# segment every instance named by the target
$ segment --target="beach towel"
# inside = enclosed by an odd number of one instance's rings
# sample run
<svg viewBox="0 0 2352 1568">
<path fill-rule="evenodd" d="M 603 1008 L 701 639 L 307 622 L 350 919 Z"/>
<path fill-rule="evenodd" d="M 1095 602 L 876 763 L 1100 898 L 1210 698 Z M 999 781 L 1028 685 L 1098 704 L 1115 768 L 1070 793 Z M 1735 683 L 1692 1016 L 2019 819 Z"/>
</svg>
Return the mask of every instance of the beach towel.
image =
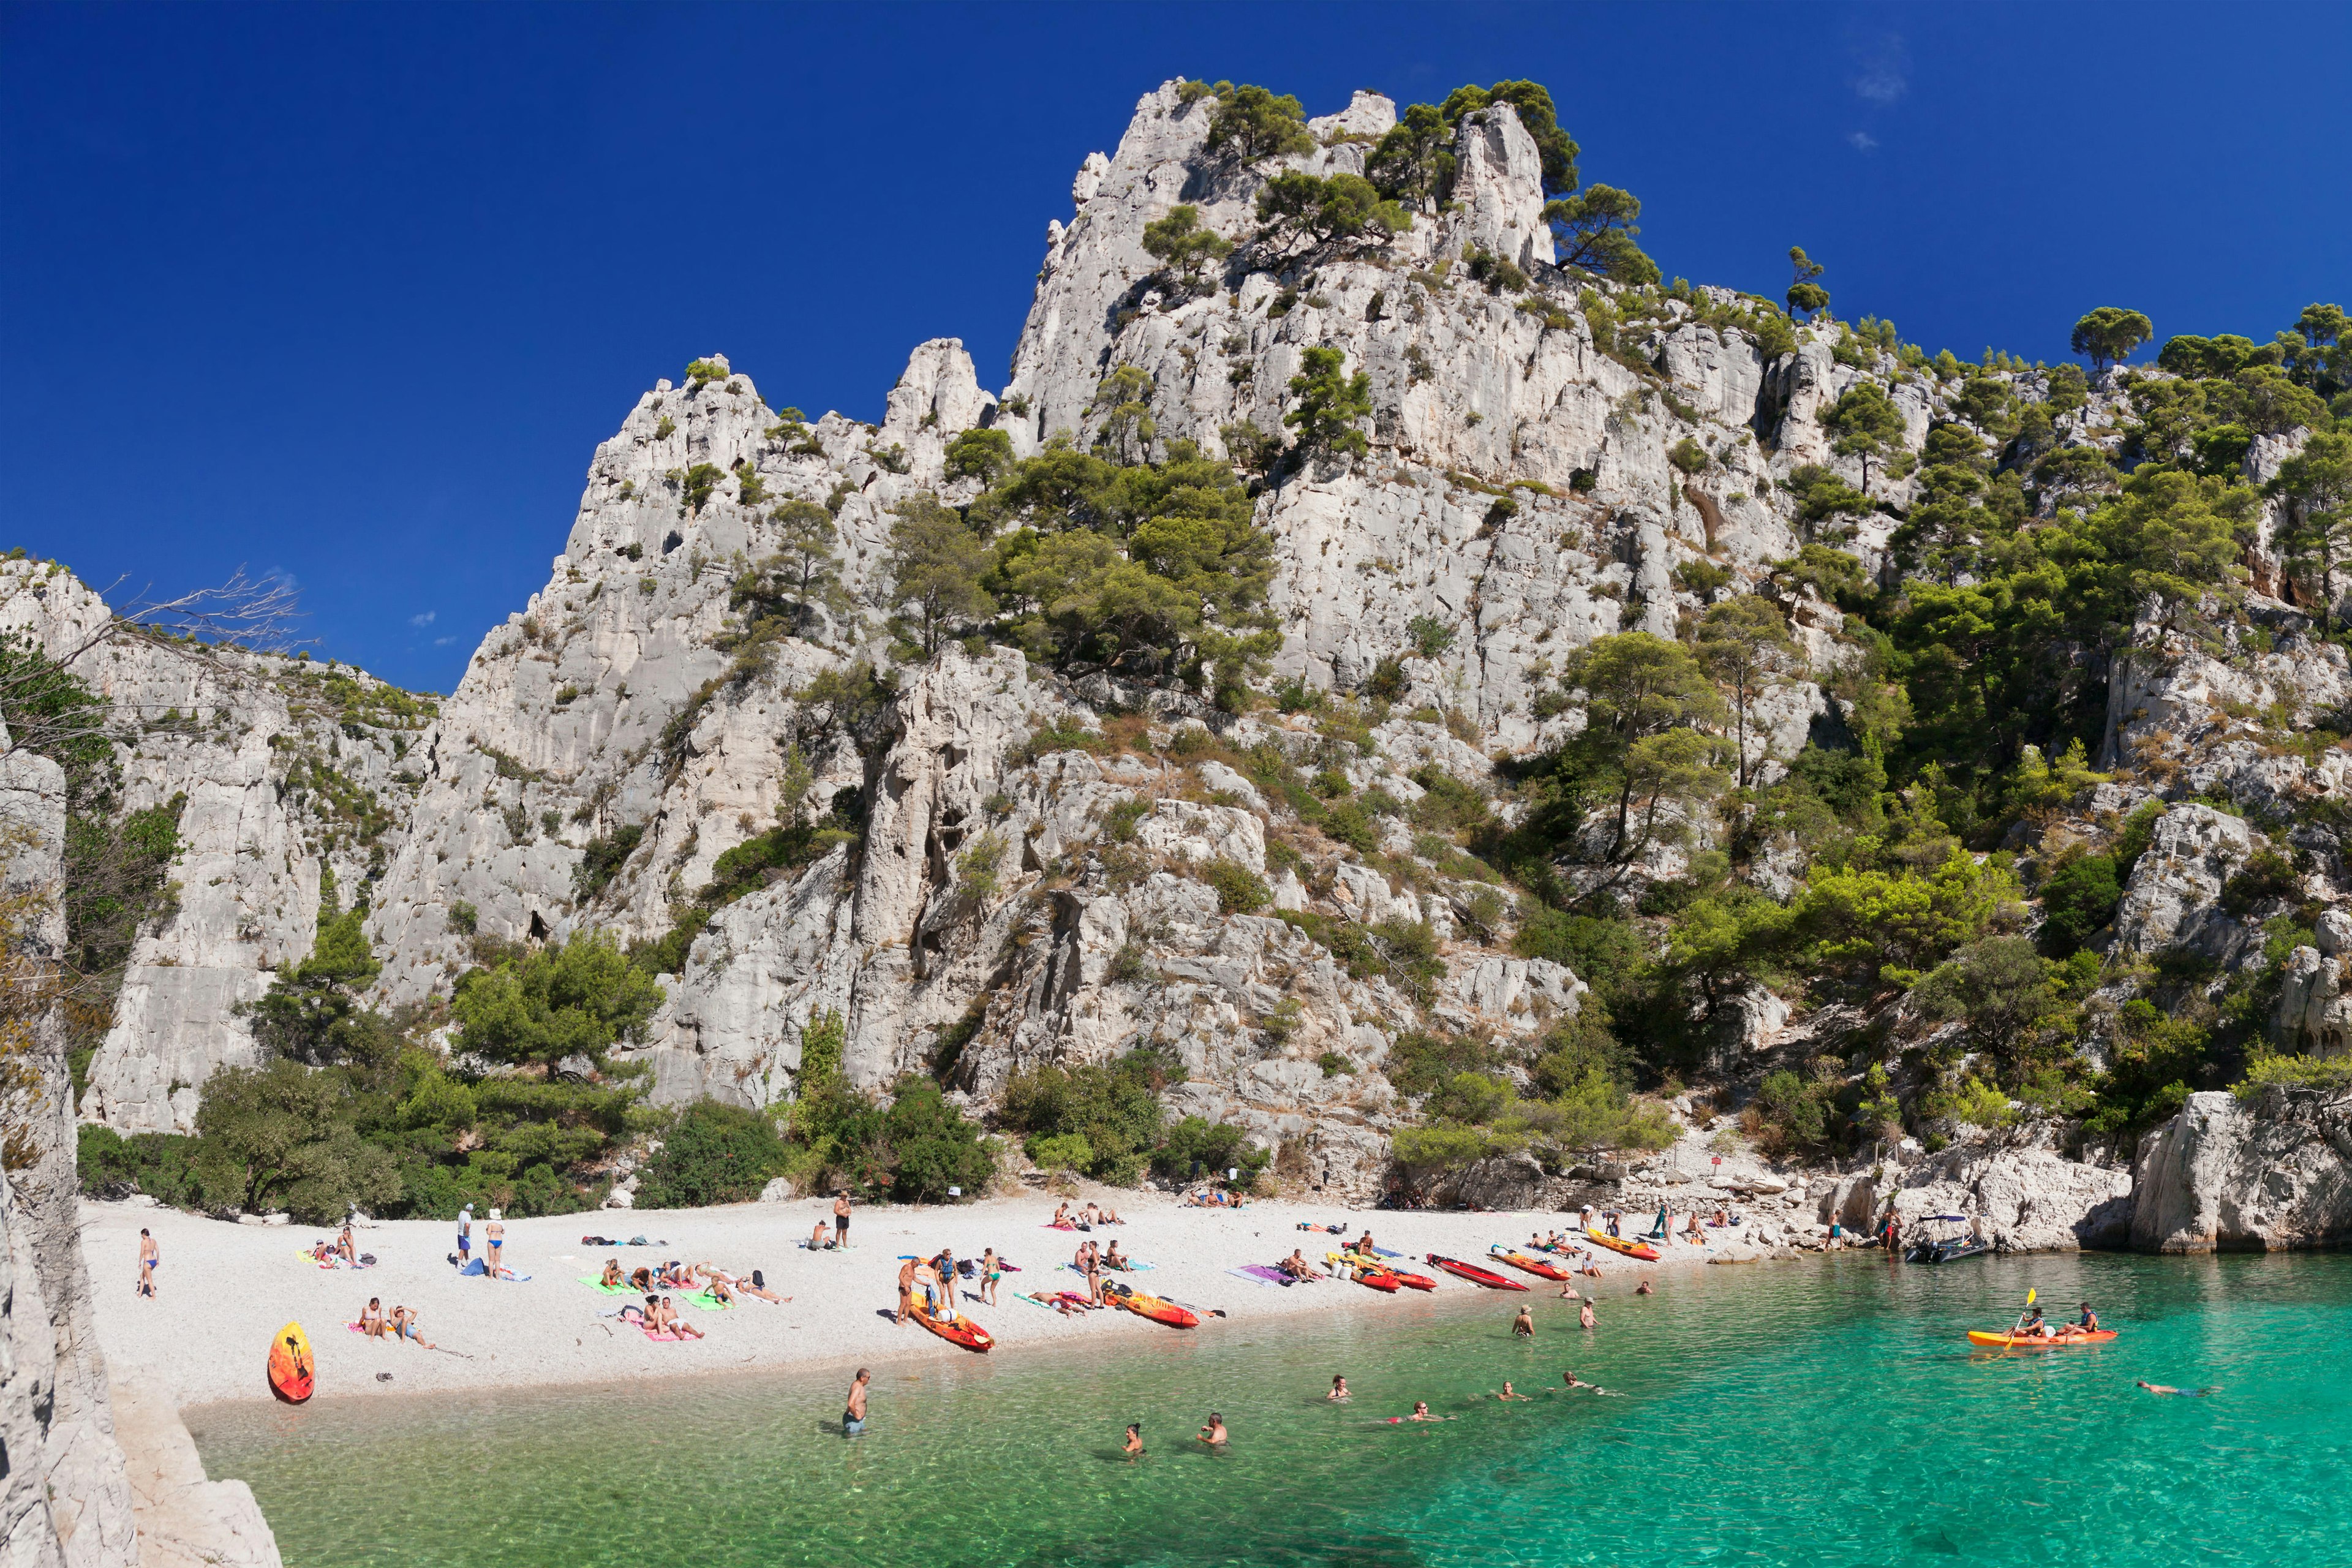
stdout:
<svg viewBox="0 0 2352 1568">
<path fill-rule="evenodd" d="M 603 1284 L 601 1274 L 579 1277 L 579 1282 L 607 1295 L 636 1295 L 644 1293 L 633 1289 L 625 1279 L 620 1285 L 608 1287 Z"/>
<path fill-rule="evenodd" d="M 1099 1265 L 1103 1272 L 1149 1271 L 1154 1267 L 1148 1263 L 1131 1263 L 1124 1266 Z M 1066 1262 L 1060 1265 L 1061 1268 L 1082 1276 L 1085 1272 L 1074 1264 Z"/>
<path fill-rule="evenodd" d="M 645 1333 L 648 1340 L 666 1342 L 675 1342 L 679 1341 L 681 1337 L 675 1333 L 667 1331 L 656 1331 L 646 1329 Z"/>
<path fill-rule="evenodd" d="M 682 1295 L 682 1300 L 708 1310 L 730 1310 L 733 1303 L 721 1301 L 706 1290 Z"/>
<path fill-rule="evenodd" d="M 1228 1274 L 1253 1280 L 1264 1286 L 1286 1288 L 1297 1282 L 1278 1269 L 1268 1266 L 1246 1266 L 1226 1270 Z"/>
</svg>

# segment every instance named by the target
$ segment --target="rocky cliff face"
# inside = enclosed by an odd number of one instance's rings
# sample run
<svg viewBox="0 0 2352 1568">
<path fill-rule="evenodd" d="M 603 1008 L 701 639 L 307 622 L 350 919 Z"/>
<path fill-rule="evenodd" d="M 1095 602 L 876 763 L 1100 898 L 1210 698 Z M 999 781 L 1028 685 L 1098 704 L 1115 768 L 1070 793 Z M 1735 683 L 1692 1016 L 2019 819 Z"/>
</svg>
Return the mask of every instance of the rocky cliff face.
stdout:
<svg viewBox="0 0 2352 1568">
<path fill-rule="evenodd" d="M 2247 1101 L 2223 1091 L 2191 1095 L 2179 1116 L 2144 1140 L 2135 1169 L 2136 1205 L 2130 1244 L 2139 1250 L 2172 1253 L 2289 1249 L 2341 1245 L 2352 1237 L 2352 1095 L 2273 1086 Z"/>
<path fill-rule="evenodd" d="M 110 1568 L 135 1561 L 131 1497 L 112 1422 L 106 1371 L 96 1343 L 89 1279 L 79 1243 L 71 1096 L 56 1016 L 42 1005 L 38 970 L 65 941 L 58 897 L 66 822 L 63 773 L 55 763 L 20 752 L 0 759 L 0 896 L 8 901 L 7 999 L 0 1097 L 7 1170 L 0 1184 L 0 1443 L 6 1461 L 0 1478 L 0 1558 L 33 1568 Z"/>
<path fill-rule="evenodd" d="M 593 456 L 575 521 L 543 588 L 484 640 L 448 700 L 410 708 L 361 675 L 252 657 L 122 653 L 104 678 L 142 717 L 124 752 L 141 804 L 185 796 L 179 910 L 143 938 L 82 1113 L 124 1129 L 187 1127 L 205 1076 L 254 1052 L 236 1009 L 310 943 L 329 870 L 345 900 L 366 889 L 384 1005 L 431 1004 L 487 942 L 532 942 L 593 927 L 635 942 L 669 932 L 732 848 L 775 827 L 799 766 L 812 802 L 857 802 L 863 839 L 719 909 L 684 953 L 645 1046 L 659 1099 L 769 1103 L 792 1093 L 803 1026 L 834 1010 L 848 1022 L 847 1072 L 866 1086 L 928 1067 L 983 1104 L 1018 1068 L 1163 1044 L 1184 1060 L 1183 1108 L 1240 1125 L 1339 1192 L 1370 1188 L 1402 1107 L 1380 1068 L 1401 1033 L 1434 1025 L 1525 1037 L 1580 1006 L 1577 976 L 1511 956 L 1470 913 L 1477 889 L 1391 817 L 1373 859 L 1318 834 L 1223 760 L 1260 742 L 1411 805 L 1423 764 L 1490 790 L 1496 758 L 1556 743 L 1584 722 L 1555 676 L 1573 649 L 1621 628 L 1674 635 L 1710 574 L 1778 596 L 1812 664 L 1754 704 L 1747 759 L 1769 777 L 1838 712 L 1820 683 L 1853 656 L 1833 605 L 1766 569 L 1809 542 L 1789 477 L 1816 464 L 1898 509 L 1915 498 L 1908 467 L 1837 454 L 1821 412 L 1860 383 L 1884 389 L 1916 457 L 1933 421 L 1967 420 L 1953 384 L 1810 328 L 1769 360 L 1728 292 L 1634 296 L 1554 268 L 1536 144 L 1507 105 L 1463 119 L 1453 199 L 1386 245 L 1254 256 L 1200 284 L 1176 282 L 1143 247 L 1144 227 L 1182 201 L 1229 237 L 1254 230 L 1255 195 L 1279 171 L 1355 172 L 1396 110 L 1370 92 L 1313 124 L 1316 151 L 1247 167 L 1206 148 L 1211 111 L 1170 84 L 1142 99 L 1115 153 L 1087 158 L 1047 249 L 1006 388 L 990 393 L 954 339 L 917 346 L 878 426 L 784 417 L 719 355 L 646 394 Z M 892 506 L 923 490 L 969 501 L 979 481 L 946 476 L 948 442 L 971 428 L 1002 429 L 1021 455 L 1104 433 L 1106 375 L 1142 371 L 1158 455 L 1178 439 L 1223 454 L 1244 426 L 1277 433 L 1307 350 L 1328 346 L 1370 379 L 1370 451 L 1277 474 L 1256 501 L 1276 551 L 1276 678 L 1348 692 L 1393 659 L 1405 690 L 1367 747 L 1331 738 L 1304 718 L 1219 715 L 1187 694 L 1059 677 L 1002 647 L 904 668 L 880 712 L 848 720 L 810 683 L 887 654 L 874 627 Z M 2264 828 L 2190 797 L 2306 804 L 2352 787 L 2340 752 L 2287 752 L 2263 725 L 2308 725 L 2352 694 L 2340 650 L 2319 647 L 2289 605 L 2263 519 L 2253 627 L 2208 634 L 2147 626 L 2110 683 L 2107 759 L 2146 763 L 2040 840 L 2099 839 L 2140 799 L 2179 801 L 2136 868 L 2111 939 L 2132 953 L 2187 947 L 2230 966 L 2258 955 L 2273 906 L 2225 910 L 2224 885 L 2272 843 Z M 823 506 L 838 531 L 845 605 L 781 642 L 745 646 L 731 585 L 782 544 L 784 501 Z M 1391 919 L 1428 924 L 1444 972 L 1425 984 L 1360 979 L 1297 926 L 1226 907 L 1200 872 L 1221 860 L 1265 879 L 1279 908 L 1368 929 Z M 0 620 L 59 647 L 103 607 L 68 577 L 11 565 Z M 1736 1002 L 1727 1074 L 1806 1031 L 1762 988 Z M 2114 447 L 2125 394 L 2111 376 L 2051 423 L 2057 443 Z M 2086 1235 L 1992 1194 L 2009 1176 L 1949 1170 L 1931 1178 L 1999 1205 L 2018 1235 Z M 1899 518 L 1874 510 L 1833 537 L 1869 576 L 1889 572 Z M 2339 1026 L 2324 941 L 2292 997 L 2316 1037 Z M 1500 258 L 1531 278 L 1523 298 L 1472 277 L 1472 258 Z M 2048 396 L 2046 375 L 1998 372 L 2026 405 Z M 1765 855 L 1759 879 L 1785 894 L 1802 870 Z M 1677 875 L 1685 848 L 1665 847 L 1643 875 Z M 2273 470 L 2286 448 L 2266 438 L 2246 458 Z M 1031 743 L 1077 728 L 1088 745 Z"/>
</svg>

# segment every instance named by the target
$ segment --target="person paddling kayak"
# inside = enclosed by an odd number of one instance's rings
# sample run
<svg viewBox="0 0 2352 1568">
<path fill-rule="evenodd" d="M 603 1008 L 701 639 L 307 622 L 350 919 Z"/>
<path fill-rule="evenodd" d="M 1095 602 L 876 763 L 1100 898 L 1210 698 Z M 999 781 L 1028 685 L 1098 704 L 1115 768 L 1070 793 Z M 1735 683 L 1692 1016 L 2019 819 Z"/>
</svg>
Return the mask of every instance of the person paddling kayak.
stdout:
<svg viewBox="0 0 2352 1568">
<path fill-rule="evenodd" d="M 2081 1303 L 2081 1314 L 2075 1325 L 2084 1331 L 2096 1331 L 2099 1326 L 2097 1317 L 2086 1300 Z"/>
</svg>

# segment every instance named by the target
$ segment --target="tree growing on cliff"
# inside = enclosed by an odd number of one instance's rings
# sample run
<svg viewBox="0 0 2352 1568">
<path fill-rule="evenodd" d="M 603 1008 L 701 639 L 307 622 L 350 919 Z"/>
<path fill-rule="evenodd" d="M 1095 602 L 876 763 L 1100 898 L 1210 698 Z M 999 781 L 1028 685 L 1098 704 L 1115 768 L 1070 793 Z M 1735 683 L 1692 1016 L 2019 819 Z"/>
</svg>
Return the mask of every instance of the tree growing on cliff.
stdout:
<svg viewBox="0 0 2352 1568">
<path fill-rule="evenodd" d="M 314 1067 L 373 1057 L 387 1066 L 397 1040 L 384 1022 L 362 1005 L 361 995 L 382 971 L 362 928 L 364 909 L 337 912 L 331 902 L 321 909 L 313 952 L 299 964 L 283 965 L 268 992 L 252 1008 L 255 1038 L 278 1055 Z"/>
<path fill-rule="evenodd" d="M 1230 255 L 1234 244 L 1200 221 L 1198 207 L 1191 204 L 1179 204 L 1163 217 L 1146 226 L 1141 242 L 1146 252 L 1170 268 L 1187 287 L 1196 286 L 1205 267 Z"/>
<path fill-rule="evenodd" d="M 2332 630 L 2333 572 L 2336 563 L 2352 551 L 2352 433 L 2334 432 L 2313 436 L 2300 453 L 2284 462 L 2264 492 L 2287 501 L 2288 518 L 2280 541 L 2290 572 L 2317 572 L 2320 628 L 2324 637 Z"/>
<path fill-rule="evenodd" d="M 971 478 L 992 485 L 1015 461 L 1010 435 L 1001 428 L 986 428 L 963 431 L 949 441 L 945 452 L 945 475 L 950 479 Z"/>
<path fill-rule="evenodd" d="M 1149 405 L 1156 389 L 1150 374 L 1137 365 L 1120 364 L 1099 382 L 1091 406 L 1103 416 L 1096 445 L 1123 464 L 1131 465 L 1143 462 L 1159 433 Z"/>
<path fill-rule="evenodd" d="M 1303 237 L 1320 246 L 1347 241 L 1379 244 L 1411 227 L 1411 216 L 1362 176 L 1344 172 L 1324 179 L 1297 171 L 1285 171 L 1267 183 L 1257 196 L 1256 212 L 1261 224 L 1260 239 L 1284 251 Z"/>
<path fill-rule="evenodd" d="M 1640 201 L 1629 193 L 1598 183 L 1574 196 L 1552 201 L 1544 208 L 1544 218 L 1552 226 L 1559 244 L 1558 259 L 1559 266 L 1583 268 L 1626 285 L 1640 286 L 1657 283 L 1660 268 L 1638 247 Z"/>
<path fill-rule="evenodd" d="M 1451 188 L 1457 161 L 1452 150 L 1454 132 L 1438 108 L 1425 103 L 1411 105 L 1394 126 L 1387 132 L 1366 161 L 1366 174 L 1387 197 L 1421 207 L 1444 200 Z"/>
<path fill-rule="evenodd" d="M 962 518 L 926 491 L 899 501 L 892 510 L 891 548 L 882 565 L 892 604 L 915 605 L 926 658 L 935 658 L 951 626 L 992 615 L 996 603 L 979 580 L 987 564 L 986 548 Z"/>
<path fill-rule="evenodd" d="M 1318 346 L 1304 351 L 1301 373 L 1289 380 L 1289 390 L 1299 401 L 1284 417 L 1284 424 L 1297 433 L 1297 450 L 1303 456 L 1360 455 L 1368 449 L 1368 440 L 1357 425 L 1372 415 L 1370 375 L 1362 370 L 1348 376 L 1342 350 Z"/>
<path fill-rule="evenodd" d="M 1792 282 L 1785 297 L 1790 311 L 1801 319 L 1807 319 L 1827 310 L 1831 299 L 1829 291 L 1815 281 L 1825 270 L 1823 265 L 1813 261 L 1801 247 L 1792 247 L 1788 254 L 1792 268 Z"/>
<path fill-rule="evenodd" d="M 730 597 L 735 607 L 751 609 L 761 616 L 788 609 L 795 629 L 806 628 L 820 608 L 839 614 L 849 608 L 849 597 L 841 586 L 836 527 L 830 513 L 815 503 L 797 499 L 777 507 L 770 515 L 777 529 L 777 549 L 745 579 L 740 579 Z"/>
<path fill-rule="evenodd" d="M 2091 358 L 2095 373 L 2125 359 L 2152 335 L 2152 325 L 2147 316 L 2137 311 L 2116 307 L 2100 307 L 2084 315 L 2074 325 L 2070 342 L 2073 352 Z"/>
<path fill-rule="evenodd" d="M 1779 607 L 1759 595 L 1742 595 L 1707 607 L 1696 633 L 1696 651 L 1730 696 L 1737 726 L 1737 784 L 1746 789 L 1750 777 L 1746 729 L 1751 704 L 1767 691 L 1773 680 L 1802 668 L 1802 656 Z"/>
<path fill-rule="evenodd" d="M 1303 107 L 1294 95 L 1275 95 L 1261 86 L 1248 85 L 1234 88 L 1221 82 L 1213 91 L 1220 100 L 1210 124 L 1205 148 L 1212 153 L 1228 153 L 1245 164 L 1270 157 L 1312 153 L 1318 145 L 1306 126 Z"/>
<path fill-rule="evenodd" d="M 1907 428 L 1903 416 L 1874 382 L 1859 382 L 1820 416 L 1821 426 L 1834 437 L 1832 450 L 1841 456 L 1859 457 L 1862 461 L 1862 489 L 1868 492 L 1871 463 L 1899 450 Z"/>
</svg>

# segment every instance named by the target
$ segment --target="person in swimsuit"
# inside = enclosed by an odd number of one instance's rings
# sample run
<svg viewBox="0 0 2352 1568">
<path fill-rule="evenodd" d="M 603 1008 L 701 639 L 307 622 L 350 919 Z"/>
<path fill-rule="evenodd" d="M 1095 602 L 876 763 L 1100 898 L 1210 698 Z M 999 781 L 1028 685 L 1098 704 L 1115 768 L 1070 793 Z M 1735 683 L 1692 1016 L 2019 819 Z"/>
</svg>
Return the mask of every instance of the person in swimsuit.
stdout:
<svg viewBox="0 0 2352 1568">
<path fill-rule="evenodd" d="M 1570 1281 L 1563 1281 L 1558 1297 L 1562 1300 L 1580 1300 L 1580 1293 Z"/>
<path fill-rule="evenodd" d="M 919 1260 L 909 1258 L 903 1263 L 898 1279 L 898 1306 L 895 1324 L 902 1326 L 912 1310 L 913 1289 Z"/>
<path fill-rule="evenodd" d="M 851 1215 L 851 1207 L 848 1188 L 838 1189 L 832 1209 L 835 1227 L 835 1243 L 836 1247 L 845 1247 Z"/>
<path fill-rule="evenodd" d="M 2220 1392 L 2219 1387 L 2204 1387 L 2192 1390 L 2188 1390 L 2169 1385 L 2155 1384 L 2140 1379 L 2136 1385 L 2156 1395 L 2170 1395 L 2189 1397 L 2203 1397 Z"/>
<path fill-rule="evenodd" d="M 1073 1223 L 1069 1215 L 1069 1205 L 1066 1200 L 1058 1204 L 1048 1227 L 1056 1228 L 1072 1228 Z"/>
<path fill-rule="evenodd" d="M 333 1250 L 334 1255 L 341 1258 L 345 1263 L 356 1267 L 358 1258 L 351 1225 L 347 1220 L 341 1227 Z"/>
<path fill-rule="evenodd" d="M 821 1218 L 817 1221 L 806 1248 L 812 1251 L 832 1249 L 833 1244 L 824 1220 Z"/>
<path fill-rule="evenodd" d="M 1229 1435 L 1221 1414 L 1213 1411 L 1208 1419 L 1208 1424 L 1201 1429 L 1198 1439 L 1213 1448 L 1223 1447 L 1229 1443 Z"/>
<path fill-rule="evenodd" d="M 1645 1276 L 1638 1284 L 1635 1292 L 1636 1296 L 1646 1296 L 1654 1294 L 1654 1289 L 1650 1280 Z"/>
<path fill-rule="evenodd" d="M 600 1289 L 616 1291 L 624 1288 L 625 1282 L 616 1257 L 607 1260 L 599 1281 Z"/>
<path fill-rule="evenodd" d="M 468 1203 L 461 1210 L 457 1238 L 457 1262 L 461 1270 L 470 1258 L 472 1215 L 472 1205 Z"/>
<path fill-rule="evenodd" d="M 387 1324 L 379 1299 L 371 1297 L 355 1327 L 367 1337 L 381 1337 L 387 1331 Z"/>
<path fill-rule="evenodd" d="M 628 1280 L 629 1289 L 639 1293 L 650 1293 L 655 1288 L 654 1272 L 650 1267 L 640 1266 L 629 1274 Z"/>
<path fill-rule="evenodd" d="M 437 1349 L 436 1345 L 422 1339 L 417 1328 L 417 1313 L 404 1306 L 395 1306 L 391 1315 L 390 1321 L 394 1337 L 406 1340 L 425 1350 Z"/>
<path fill-rule="evenodd" d="M 1599 1394 L 1607 1392 L 1598 1385 L 1584 1382 L 1572 1372 L 1563 1372 L 1563 1392 L 1589 1391 Z"/>
<path fill-rule="evenodd" d="M 153 1299 L 157 1294 L 153 1272 L 160 1260 L 160 1252 L 148 1229 L 143 1227 L 141 1231 L 137 1295 Z"/>
<path fill-rule="evenodd" d="M 1530 1308 L 1522 1306 L 1512 1322 L 1512 1331 L 1516 1337 L 1532 1337 L 1535 1331 Z"/>
<path fill-rule="evenodd" d="M 1596 1320 L 1591 1301 L 1588 1299 L 1580 1303 L 1580 1321 L 1581 1328 L 1589 1331 L 1596 1328 Z"/>
<path fill-rule="evenodd" d="M 982 1301 L 991 1307 L 996 1305 L 996 1289 L 1001 1278 L 1001 1265 L 992 1247 L 985 1247 L 980 1268 Z"/>
<path fill-rule="evenodd" d="M 1351 1397 L 1344 1375 L 1335 1375 L 1331 1389 L 1327 1395 L 1327 1399 L 1333 1402 L 1345 1401 Z"/>
<path fill-rule="evenodd" d="M 1304 1258 L 1302 1251 L 1295 1248 L 1292 1256 L 1279 1261 L 1277 1268 L 1294 1279 L 1305 1280 L 1316 1278 L 1314 1267 Z"/>
<path fill-rule="evenodd" d="M 1126 1429 L 1126 1437 L 1123 1448 L 1124 1453 L 1134 1458 L 1143 1458 L 1147 1454 L 1140 1436 L 1140 1423 L 1129 1423 Z"/>
<path fill-rule="evenodd" d="M 843 1430 L 845 1437 L 856 1436 L 865 1430 L 867 1414 L 867 1393 L 871 1374 L 867 1368 L 861 1366 L 856 1373 L 846 1397 L 843 1420 Z"/>
<path fill-rule="evenodd" d="M 698 1340 L 705 1337 L 702 1331 L 685 1321 L 677 1312 L 669 1297 L 666 1295 L 661 1298 L 658 1328 L 667 1330 L 681 1338 L 690 1337 Z"/>
<path fill-rule="evenodd" d="M 1131 1259 L 1120 1252 L 1118 1242 L 1115 1238 L 1102 1257 L 1103 1268 L 1120 1270 L 1132 1270 Z"/>
<path fill-rule="evenodd" d="M 500 1210 L 493 1206 L 488 1212 L 488 1223 L 485 1228 L 487 1249 L 485 1278 L 494 1279 L 499 1277 L 503 1267 L 501 1258 L 504 1231 Z"/>
<path fill-rule="evenodd" d="M 1417 1401 L 1411 1415 L 1402 1419 L 1416 1422 L 1430 1422 L 1446 1420 L 1452 1417 L 1435 1415 L 1431 1413 L 1425 1401 Z"/>
<path fill-rule="evenodd" d="M 760 1297 L 769 1301 L 781 1304 L 792 1301 L 792 1298 L 779 1296 L 766 1288 L 762 1270 L 755 1268 L 748 1284 L 738 1279 L 735 1287 L 745 1293 Z"/>
<path fill-rule="evenodd" d="M 1496 1396 L 1500 1402 L 1527 1401 L 1530 1396 L 1519 1394 L 1514 1391 L 1512 1384 L 1509 1380 L 1505 1380 L 1501 1392 Z"/>
</svg>

